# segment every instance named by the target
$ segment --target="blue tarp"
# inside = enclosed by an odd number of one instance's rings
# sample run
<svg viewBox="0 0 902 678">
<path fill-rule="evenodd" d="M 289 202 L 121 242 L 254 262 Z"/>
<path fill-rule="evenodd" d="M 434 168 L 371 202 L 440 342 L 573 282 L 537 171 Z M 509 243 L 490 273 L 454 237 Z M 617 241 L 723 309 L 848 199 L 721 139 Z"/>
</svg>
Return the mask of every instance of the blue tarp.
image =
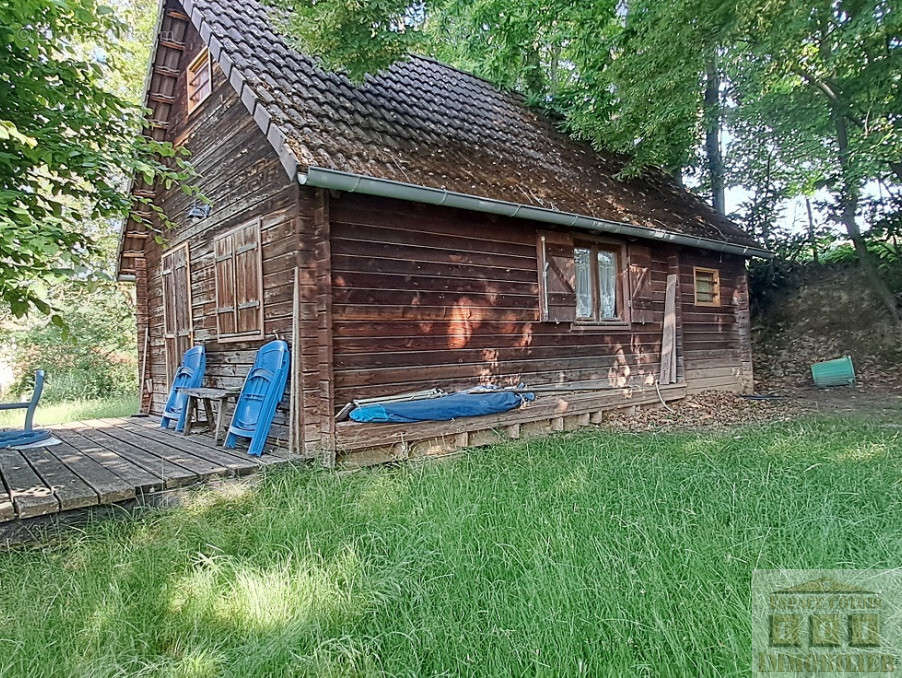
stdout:
<svg viewBox="0 0 902 678">
<path fill-rule="evenodd" d="M 500 390 L 496 391 L 468 392 L 464 391 L 437 398 L 362 406 L 351 411 L 350 418 L 356 422 L 403 423 L 426 421 L 446 421 L 458 418 L 484 415 L 505 412 L 518 407 L 525 401 L 532 401 L 536 397 L 531 393 L 518 393 Z"/>
</svg>

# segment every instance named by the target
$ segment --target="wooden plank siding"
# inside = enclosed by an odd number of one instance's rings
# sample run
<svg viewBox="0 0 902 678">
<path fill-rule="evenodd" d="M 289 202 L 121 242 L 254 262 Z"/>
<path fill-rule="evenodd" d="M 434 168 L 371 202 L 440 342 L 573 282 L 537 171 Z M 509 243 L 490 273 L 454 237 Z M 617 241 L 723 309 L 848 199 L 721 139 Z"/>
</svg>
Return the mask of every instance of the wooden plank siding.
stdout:
<svg viewBox="0 0 902 678">
<path fill-rule="evenodd" d="M 538 224 L 451 209 L 345 194 L 331 200 L 334 377 L 336 406 L 351 399 L 435 386 L 451 388 L 482 382 L 544 384 L 591 380 L 612 386 L 649 384 L 658 371 L 666 280 L 672 248 L 664 245 L 651 248 L 647 323 L 634 323 L 625 330 L 540 321 L 536 244 Z"/>
<path fill-rule="evenodd" d="M 294 267 L 308 263 L 303 260 L 307 228 L 312 229 L 312 195 L 300 195 L 300 188 L 286 176 L 278 157 L 217 65 L 213 67 L 213 93 L 191 113 L 187 115 L 185 73 L 178 77 L 171 113 L 168 139 L 191 150 L 191 160 L 199 175 L 196 185 L 212 203 L 209 217 L 190 220 L 187 215 L 195 201 L 177 190 L 159 190 L 156 202 L 178 226 L 163 234 L 164 244 L 150 238 L 145 245 L 145 261 L 138 282 L 138 343 L 143 347 L 145 326 L 150 328 L 150 348 L 145 375 L 152 380 L 152 393 L 145 403 L 147 412 L 160 414 L 168 393 L 160 254 L 175 246 L 187 243 L 191 274 L 191 318 L 194 342 L 205 344 L 207 352 L 205 385 L 213 387 L 241 387 L 260 345 L 277 337 L 290 342 Z M 220 342 L 217 329 L 214 238 L 254 219 L 259 219 L 262 268 L 263 336 L 245 339 L 232 337 Z M 288 433 L 287 394 L 279 405 L 271 434 L 274 443 L 284 444 Z M 200 38 L 192 27 L 186 36 L 186 48 L 181 63 L 182 69 L 201 48 Z M 319 385 L 312 372 L 305 372 L 304 397 L 310 398 Z M 318 420 L 309 418 L 310 441 L 319 439 Z M 315 316 L 315 310 L 302 303 L 302 315 Z"/>
<path fill-rule="evenodd" d="M 682 323 L 684 376 L 690 393 L 708 389 L 724 389 L 750 393 L 753 386 L 747 273 L 744 260 L 740 257 L 693 249 L 683 249 L 680 258 L 680 314 Z M 695 303 L 693 271 L 695 266 L 719 270 L 720 285 L 720 306 L 700 306 Z"/>
</svg>

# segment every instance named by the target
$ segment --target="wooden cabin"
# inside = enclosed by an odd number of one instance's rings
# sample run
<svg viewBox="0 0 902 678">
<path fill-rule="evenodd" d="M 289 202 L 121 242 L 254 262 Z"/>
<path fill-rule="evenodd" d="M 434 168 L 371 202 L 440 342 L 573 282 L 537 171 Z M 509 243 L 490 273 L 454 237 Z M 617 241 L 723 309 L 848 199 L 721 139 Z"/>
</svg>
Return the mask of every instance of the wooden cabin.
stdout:
<svg viewBox="0 0 902 678">
<path fill-rule="evenodd" d="M 176 189 L 136 181 L 132 190 L 161 208 L 177 227 L 160 230 L 150 212 L 123 225 L 118 278 L 136 282 L 138 344 L 144 410 L 159 414 L 180 355 L 195 342 L 207 345 L 209 386 L 240 386 L 258 347 L 275 336 L 298 339 L 292 348 L 298 394 L 294 415 L 305 454 L 364 462 L 401 458 L 533 432 L 567 429 L 601 419 L 605 410 L 654 403 L 708 388 L 748 392 L 752 387 L 746 259 L 769 255 L 742 231 L 662 173 L 650 172 L 631 180 L 616 178 L 624 159 L 601 154 L 565 135 L 519 96 L 428 58 L 412 57 L 357 85 L 320 67 L 275 32 L 270 11 L 253 0 L 164 0 L 147 81 L 148 135 L 189 148 L 208 206 Z M 437 387 L 452 390 L 481 383 L 522 384 L 585 389 L 543 394 L 526 408 L 495 417 L 404 425 L 336 423 L 335 412 L 351 400 Z M 287 436 L 289 407 L 286 395 L 271 435 Z"/>
</svg>

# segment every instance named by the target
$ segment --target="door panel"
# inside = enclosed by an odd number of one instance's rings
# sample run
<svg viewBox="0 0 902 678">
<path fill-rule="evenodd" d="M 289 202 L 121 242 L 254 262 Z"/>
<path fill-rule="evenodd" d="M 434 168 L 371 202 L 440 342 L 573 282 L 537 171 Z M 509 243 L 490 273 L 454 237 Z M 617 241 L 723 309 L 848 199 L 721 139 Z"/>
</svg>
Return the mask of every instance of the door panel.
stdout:
<svg viewBox="0 0 902 678">
<path fill-rule="evenodd" d="M 164 333 L 166 353 L 167 378 L 170 384 L 183 354 L 193 345 L 193 329 L 191 307 L 190 272 L 189 252 L 187 242 L 163 254 L 161 261 L 161 270 L 164 314 Z"/>
</svg>

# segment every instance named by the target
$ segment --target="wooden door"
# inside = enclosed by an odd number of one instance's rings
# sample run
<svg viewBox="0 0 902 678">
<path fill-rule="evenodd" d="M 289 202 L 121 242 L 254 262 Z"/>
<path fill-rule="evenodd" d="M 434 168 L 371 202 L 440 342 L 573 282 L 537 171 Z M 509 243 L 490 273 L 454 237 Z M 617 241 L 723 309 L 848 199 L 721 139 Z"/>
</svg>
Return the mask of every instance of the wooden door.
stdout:
<svg viewBox="0 0 902 678">
<path fill-rule="evenodd" d="M 161 269 L 167 377 L 170 384 L 183 355 L 193 344 L 193 332 L 191 306 L 190 271 L 189 250 L 186 242 L 166 252 L 161 258 Z"/>
</svg>

